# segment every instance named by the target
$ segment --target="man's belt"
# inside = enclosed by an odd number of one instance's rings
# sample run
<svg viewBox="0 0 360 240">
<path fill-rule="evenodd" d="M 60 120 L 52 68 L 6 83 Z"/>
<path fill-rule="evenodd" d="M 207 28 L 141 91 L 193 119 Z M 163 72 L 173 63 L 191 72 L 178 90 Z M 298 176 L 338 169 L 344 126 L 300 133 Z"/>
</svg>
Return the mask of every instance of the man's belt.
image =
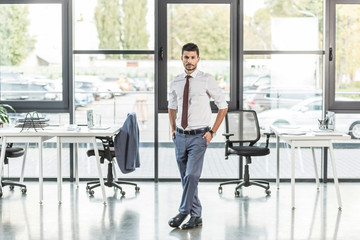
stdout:
<svg viewBox="0 0 360 240">
<path fill-rule="evenodd" d="M 203 128 L 190 130 L 184 130 L 177 127 L 176 130 L 178 133 L 186 135 L 194 135 L 208 132 L 210 129 L 210 127 Z"/>
</svg>

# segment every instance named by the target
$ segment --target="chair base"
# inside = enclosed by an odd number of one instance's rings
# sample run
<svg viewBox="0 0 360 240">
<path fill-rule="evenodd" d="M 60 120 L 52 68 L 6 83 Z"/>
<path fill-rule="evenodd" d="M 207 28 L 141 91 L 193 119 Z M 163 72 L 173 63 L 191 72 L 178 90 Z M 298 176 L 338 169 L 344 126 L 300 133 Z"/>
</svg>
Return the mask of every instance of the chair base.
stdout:
<svg viewBox="0 0 360 240">
<path fill-rule="evenodd" d="M 20 187 L 21 189 L 21 191 L 24 195 L 27 191 L 26 185 L 16 182 L 15 182 L 8 180 L 2 180 L 1 183 L 2 189 L 5 186 L 10 186 L 10 190 L 13 190 L 15 186 Z M 3 193 L 1 188 L 0 191 L 0 197 L 2 197 Z"/>
<path fill-rule="evenodd" d="M 239 189 L 243 187 L 248 187 L 252 185 L 260 187 L 265 189 L 265 193 L 268 195 L 270 195 L 271 191 L 269 190 L 270 188 L 269 182 L 262 180 L 231 180 L 233 181 L 229 181 L 221 183 L 220 184 L 218 189 L 219 193 L 222 193 L 222 186 L 224 185 L 233 184 L 237 184 L 237 186 L 235 188 L 235 196 L 239 197 L 240 193 L 238 189 Z"/>
<path fill-rule="evenodd" d="M 125 191 L 123 191 L 121 186 L 119 185 L 122 184 L 126 184 L 135 186 L 135 191 L 138 192 L 139 192 L 140 188 L 138 187 L 136 183 L 129 182 L 125 181 L 107 181 L 103 183 L 105 184 L 104 185 L 108 187 L 114 187 L 115 189 L 119 189 L 122 196 L 126 195 L 125 194 Z M 100 181 L 98 180 L 96 181 L 92 181 L 87 183 L 87 187 L 86 188 L 90 195 L 93 196 L 94 194 L 94 188 L 101 186 Z"/>
</svg>

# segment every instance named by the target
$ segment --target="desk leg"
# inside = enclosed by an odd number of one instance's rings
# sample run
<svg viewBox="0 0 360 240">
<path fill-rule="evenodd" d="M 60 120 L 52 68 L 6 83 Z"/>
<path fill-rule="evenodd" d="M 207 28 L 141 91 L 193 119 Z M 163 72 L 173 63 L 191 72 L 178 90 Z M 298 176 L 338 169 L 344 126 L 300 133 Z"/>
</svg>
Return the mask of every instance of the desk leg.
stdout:
<svg viewBox="0 0 360 240">
<path fill-rule="evenodd" d="M 25 147 L 23 158 L 22 166 L 21 170 L 20 183 L 23 183 L 24 179 L 24 172 L 26 159 L 28 146 L 29 146 L 29 143 L 27 143 L 26 142 Z"/>
<path fill-rule="evenodd" d="M 39 148 L 39 189 L 39 194 L 40 204 L 44 203 L 43 202 L 43 156 L 42 151 L 43 153 L 43 148 L 42 144 L 43 142 L 41 138 L 38 142 Z"/>
<path fill-rule="evenodd" d="M 75 143 L 75 173 L 76 183 L 76 187 L 79 188 L 79 177 L 78 170 L 79 172 L 78 165 L 78 143 Z"/>
<path fill-rule="evenodd" d="M 276 153 L 277 159 L 276 157 L 277 163 L 277 168 L 276 183 L 277 189 L 279 189 L 280 177 L 280 150 L 279 152 L 280 137 L 278 136 L 276 136 Z"/>
<path fill-rule="evenodd" d="M 96 158 L 96 160 L 98 171 L 99 179 L 102 191 L 103 198 L 104 202 L 104 204 L 107 204 L 106 197 L 104 182 L 102 175 L 101 167 L 100 158 L 96 141 L 95 137 L 93 140 L 93 145 Z"/>
<path fill-rule="evenodd" d="M 312 151 L 313 159 L 315 174 L 316 180 L 317 190 L 319 190 L 320 185 L 319 180 L 318 171 L 316 162 L 315 151 L 313 147 L 311 149 Z"/>
<path fill-rule="evenodd" d="M 1 156 L 0 172 L 0 182 L 1 188 L 0 186 L 1 194 L 2 196 L 2 183 L 1 185 L 2 179 L 2 174 L 5 157 L 6 151 L 7 142 L 6 144 L 6 137 L 3 137 L 2 140 Z"/>
<path fill-rule="evenodd" d="M 333 171 L 335 185 L 336 189 L 337 196 L 339 208 L 340 211 L 342 209 L 342 205 L 340 193 L 339 186 L 338 178 L 337 173 L 334 157 L 332 141 L 331 143 L 330 141 L 329 146 L 331 160 Z"/>
<path fill-rule="evenodd" d="M 295 148 L 292 144 L 291 147 L 291 187 L 292 205 L 292 209 L 295 209 Z"/>
<path fill-rule="evenodd" d="M 57 176 L 58 194 L 58 203 L 61 204 L 62 200 L 62 167 L 61 160 L 62 162 L 61 155 L 62 147 L 61 138 L 59 137 L 57 137 Z"/>
</svg>

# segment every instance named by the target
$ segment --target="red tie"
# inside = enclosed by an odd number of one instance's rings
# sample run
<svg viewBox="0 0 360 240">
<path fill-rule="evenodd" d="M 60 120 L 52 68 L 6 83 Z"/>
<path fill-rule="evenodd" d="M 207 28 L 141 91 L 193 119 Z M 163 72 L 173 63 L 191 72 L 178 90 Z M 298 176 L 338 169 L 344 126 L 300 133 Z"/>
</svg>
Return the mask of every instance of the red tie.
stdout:
<svg viewBox="0 0 360 240">
<path fill-rule="evenodd" d="M 183 99 L 182 117 L 181 121 L 181 125 L 183 129 L 187 129 L 186 128 L 188 125 L 188 109 L 189 91 L 189 80 L 192 76 L 191 75 L 187 75 L 186 78 L 186 83 L 184 88 Z"/>
</svg>

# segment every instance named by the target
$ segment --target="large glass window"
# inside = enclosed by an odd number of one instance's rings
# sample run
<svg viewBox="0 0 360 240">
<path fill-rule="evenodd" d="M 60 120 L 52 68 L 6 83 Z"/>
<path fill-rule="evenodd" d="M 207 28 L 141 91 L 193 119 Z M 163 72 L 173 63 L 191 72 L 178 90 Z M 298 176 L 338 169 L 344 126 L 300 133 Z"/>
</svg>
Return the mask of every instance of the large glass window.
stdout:
<svg viewBox="0 0 360 240">
<path fill-rule="evenodd" d="M 238 84 L 235 80 L 237 71 L 235 66 L 237 61 L 236 55 L 237 47 L 235 41 L 237 32 L 236 11 L 236 1 L 184 1 L 175 2 L 173 1 L 159 1 L 159 98 L 159 112 L 167 112 L 167 105 L 168 89 L 173 78 L 184 71 L 184 67 L 181 58 L 183 45 L 189 42 L 195 42 L 199 47 L 201 60 L 198 64 L 198 69 L 202 71 L 213 75 L 225 94 L 225 96 L 230 108 L 235 108 L 237 104 L 237 88 Z M 220 133 L 208 147 L 205 158 L 202 176 L 204 178 L 236 178 L 238 175 L 238 161 L 222 161 L 224 158 L 223 137 Z M 171 129 L 169 123 L 169 119 L 167 114 L 159 114 L 159 178 L 179 178 L 173 142 L 171 138 Z M 217 109 L 215 105 L 211 105 L 214 112 L 210 126 L 214 123 L 216 116 Z M 222 125 L 218 131 L 223 134 L 224 130 Z"/>
<path fill-rule="evenodd" d="M 230 100 L 230 12 L 230 4 L 167 4 L 167 43 L 168 49 L 167 53 L 168 65 L 167 63 L 168 88 L 171 80 L 177 75 L 183 71 L 183 66 L 180 59 L 181 55 L 181 49 L 184 44 L 190 42 L 195 42 L 199 47 L 201 60 L 199 63 L 198 68 L 205 72 L 213 75 L 227 94 L 227 100 Z"/>
<path fill-rule="evenodd" d="M 183 71 L 183 66 L 181 60 L 181 50 L 183 45 L 189 42 L 194 42 L 199 46 L 200 54 L 200 61 L 197 68 L 205 72 L 213 75 L 226 94 L 226 99 L 229 103 L 230 108 L 234 108 L 237 104 L 236 99 L 237 82 L 231 79 L 235 79 L 236 69 L 233 64 L 237 61 L 236 57 L 237 46 L 235 43 L 235 38 L 237 33 L 236 10 L 236 2 L 231 0 L 229 1 L 214 1 L 210 3 L 202 1 L 183 1 L 174 3 L 165 1 L 159 3 L 159 90 L 159 111 L 167 111 L 167 97 L 168 88 L 172 79 Z M 216 109 L 215 104 L 211 108 Z"/>
<path fill-rule="evenodd" d="M 323 1 L 319 0 L 312 1 L 312 0 L 277 1 L 255 0 L 244 0 L 244 50 L 321 50 L 323 45 Z"/>
<path fill-rule="evenodd" d="M 154 0 L 121 0 L 75 0 L 74 5 L 75 46 L 74 49 L 79 50 L 154 50 Z"/>
<path fill-rule="evenodd" d="M 140 152 L 141 168 L 130 174 L 122 175 L 117 168 L 120 178 L 154 178 L 154 91 L 155 87 L 154 80 L 154 0 L 142 0 L 138 1 L 128 0 L 119 1 L 115 0 L 75 0 L 74 5 L 74 91 L 75 124 L 86 124 L 87 110 L 93 110 L 95 124 L 105 126 L 122 126 L 129 112 L 136 112 L 140 133 Z M 86 151 L 88 146 L 80 145 L 78 157 L 83 167 L 79 167 L 81 177 L 97 177 L 97 171 L 93 161 L 87 159 Z"/>
<path fill-rule="evenodd" d="M 269 129 L 270 124 L 283 124 L 309 126 L 317 124 L 322 115 L 322 65 L 322 55 L 313 55 L 276 54 L 272 55 L 244 55 L 244 71 L 243 100 L 244 108 L 257 111 L 260 125 L 264 129 Z"/>
<path fill-rule="evenodd" d="M 336 91 L 335 96 L 335 100 L 344 101 L 345 96 L 350 101 L 360 101 L 360 62 L 359 58 L 360 54 L 360 47 L 359 43 L 360 33 L 360 4 L 337 4 L 336 7 L 336 54 L 335 85 Z"/>
<path fill-rule="evenodd" d="M 359 112 L 359 101 L 360 85 L 358 84 L 360 80 L 360 64 L 359 57 L 360 53 L 358 40 L 360 27 L 360 19 L 359 15 L 360 11 L 360 1 L 354 0 L 345 1 L 331 0 L 329 3 L 329 10 L 330 20 L 328 24 L 331 31 L 329 31 L 328 47 L 328 53 L 329 79 L 329 109 L 338 112 Z"/>
<path fill-rule="evenodd" d="M 323 1 L 285 1 L 245 0 L 243 4 L 243 55 L 242 78 L 243 108 L 255 110 L 258 114 L 260 127 L 266 132 L 272 124 L 302 127 L 316 127 L 323 111 L 323 49 Z M 276 155 L 275 146 L 271 140 L 270 144 L 271 152 L 264 163 L 254 159 L 252 177 L 263 178 L 274 178 L 276 173 L 275 164 Z M 301 149 L 300 159 L 297 160 L 297 178 L 308 178 L 313 176 L 307 173 L 314 171 L 306 168 L 308 156 L 312 153 L 305 149 Z M 282 178 L 290 178 L 289 163 L 289 152 L 283 143 L 279 154 L 283 155 L 280 172 Z M 320 157 L 321 152 L 317 150 L 316 154 Z"/>
<path fill-rule="evenodd" d="M 68 107 L 63 90 L 64 89 L 63 82 L 64 70 L 63 55 L 65 43 L 63 40 L 64 32 L 63 26 L 67 20 L 63 19 L 63 3 L 54 1 L 50 3 L 32 4 L 0 4 L 0 101 L 9 101 L 18 112 L 24 109 L 33 107 L 35 101 L 48 102 L 45 104 L 38 104 L 37 109 L 64 109 Z"/>
</svg>

